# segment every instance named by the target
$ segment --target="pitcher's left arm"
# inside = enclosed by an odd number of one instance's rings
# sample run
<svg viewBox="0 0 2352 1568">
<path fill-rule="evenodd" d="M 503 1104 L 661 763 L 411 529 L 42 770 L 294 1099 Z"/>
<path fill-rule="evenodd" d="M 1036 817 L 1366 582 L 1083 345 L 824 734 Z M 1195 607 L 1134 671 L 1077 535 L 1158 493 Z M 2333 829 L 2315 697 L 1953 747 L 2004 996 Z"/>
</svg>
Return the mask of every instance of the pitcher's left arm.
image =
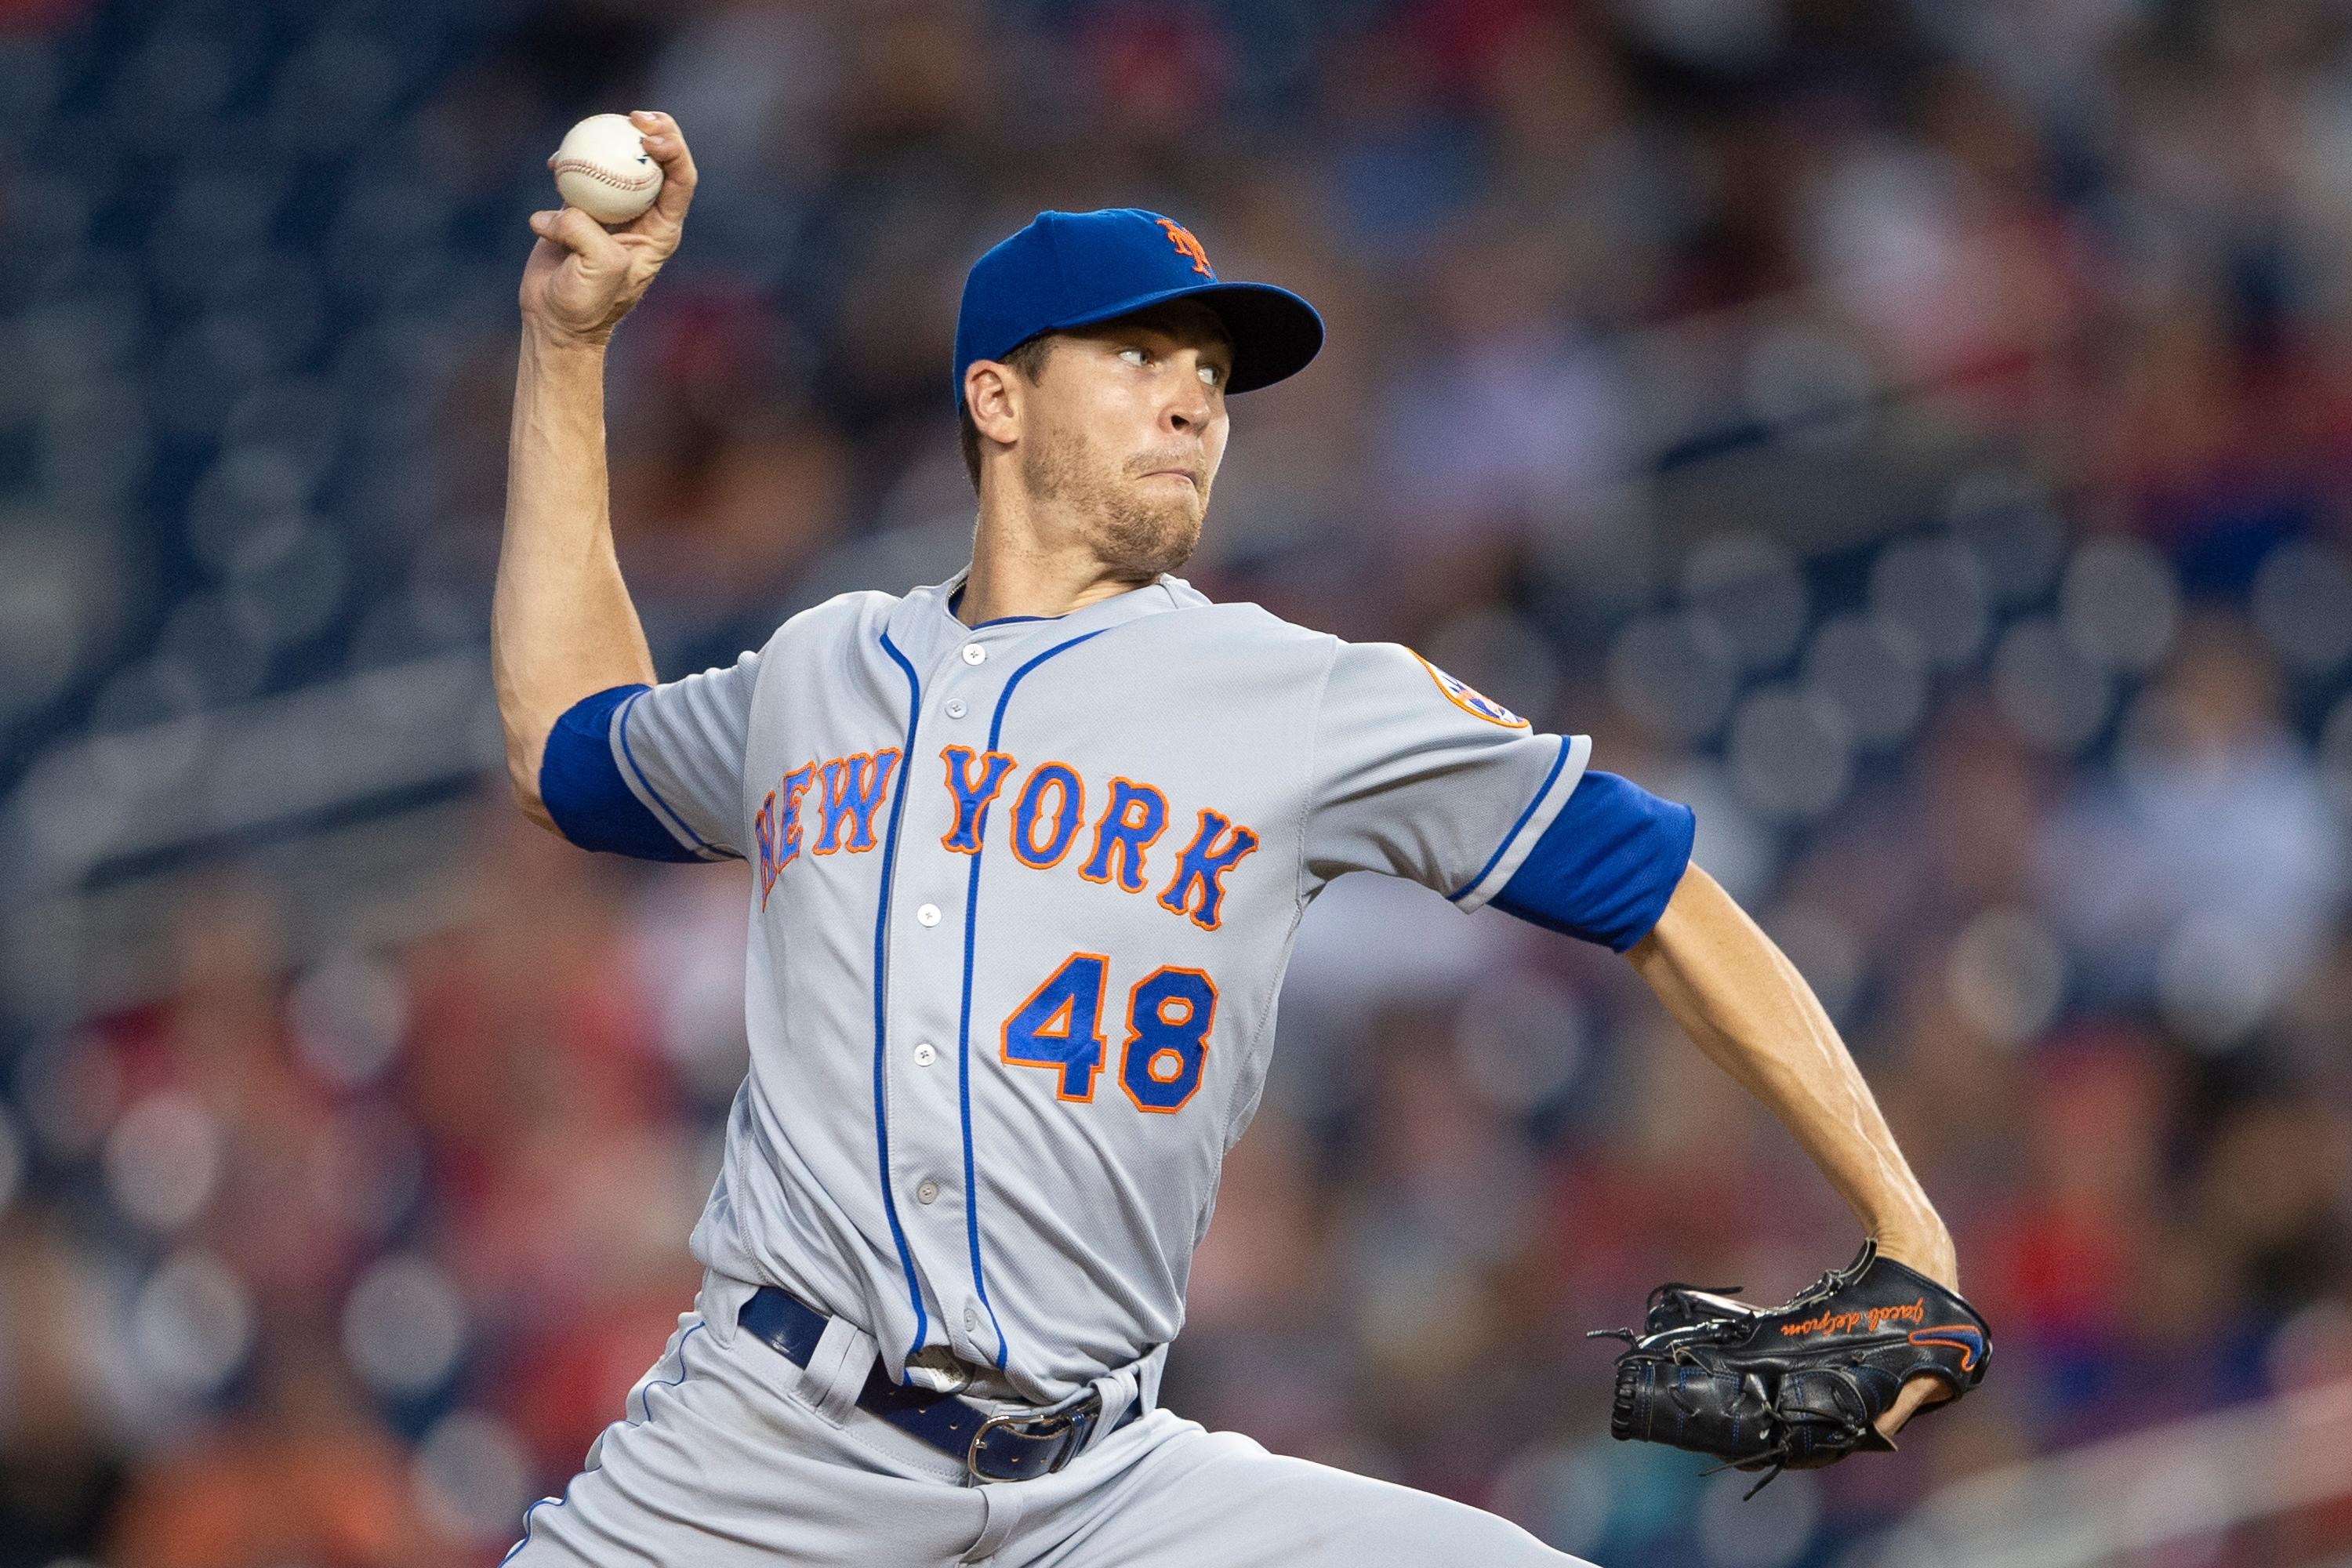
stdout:
<svg viewBox="0 0 2352 1568">
<path fill-rule="evenodd" d="M 1684 871 L 1655 925 L 1624 956 L 1705 1055 L 1761 1101 L 1791 1133 L 1887 1256 L 1958 1291 L 1957 1258 L 1950 1235 L 1904 1156 L 1852 1057 L 1807 982 L 1774 943 L 1706 871 L 1693 863 Z M 1890 1436 L 1923 1405 L 1948 1391 L 1935 1378 L 1915 1377 L 1877 1426 Z"/>
</svg>

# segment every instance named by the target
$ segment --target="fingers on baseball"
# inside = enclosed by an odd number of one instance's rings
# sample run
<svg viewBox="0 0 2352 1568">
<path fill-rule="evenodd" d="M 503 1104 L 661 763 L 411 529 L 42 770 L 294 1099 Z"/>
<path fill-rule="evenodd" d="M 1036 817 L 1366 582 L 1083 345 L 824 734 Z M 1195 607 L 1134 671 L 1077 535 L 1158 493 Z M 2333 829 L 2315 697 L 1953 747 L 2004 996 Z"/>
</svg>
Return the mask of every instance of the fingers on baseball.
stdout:
<svg viewBox="0 0 2352 1568">
<path fill-rule="evenodd" d="M 644 149 L 663 167 L 664 184 L 651 212 L 675 222 L 683 218 L 697 182 L 697 173 L 692 155 L 674 119 L 659 111 L 637 110 L 631 115 L 632 121 L 639 128 Z"/>
<path fill-rule="evenodd" d="M 600 264 L 619 259 L 614 237 L 583 210 L 567 205 L 559 211 L 533 213 L 530 225 L 535 234 L 580 256 L 585 263 Z"/>
</svg>

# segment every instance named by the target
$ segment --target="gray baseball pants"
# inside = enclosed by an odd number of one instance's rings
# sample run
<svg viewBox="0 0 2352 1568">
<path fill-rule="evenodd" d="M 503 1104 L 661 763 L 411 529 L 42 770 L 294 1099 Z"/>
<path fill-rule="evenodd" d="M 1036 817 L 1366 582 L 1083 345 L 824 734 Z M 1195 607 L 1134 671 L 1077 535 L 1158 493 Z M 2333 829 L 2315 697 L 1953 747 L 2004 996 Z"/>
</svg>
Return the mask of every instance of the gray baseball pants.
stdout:
<svg viewBox="0 0 2352 1568">
<path fill-rule="evenodd" d="M 603 1433 L 562 1497 L 534 1505 L 504 1568 L 768 1568 L 804 1564 L 866 1568 L 1288 1568 L 1307 1563 L 1389 1568 L 1437 1564 L 1589 1568 L 1503 1520 L 1460 1503 L 1268 1451 L 1241 1434 L 1215 1433 L 1160 1408 L 1098 1441 L 1056 1474 L 1023 1481 L 969 1485 L 955 1460 L 847 1402 L 866 1375 L 865 1363 L 836 1369 L 829 1390 L 777 1352 L 704 1304 L 742 1300 L 713 1279 L 629 1399 L 626 1417 Z M 836 1426 L 816 1408 L 845 1409 Z"/>
</svg>

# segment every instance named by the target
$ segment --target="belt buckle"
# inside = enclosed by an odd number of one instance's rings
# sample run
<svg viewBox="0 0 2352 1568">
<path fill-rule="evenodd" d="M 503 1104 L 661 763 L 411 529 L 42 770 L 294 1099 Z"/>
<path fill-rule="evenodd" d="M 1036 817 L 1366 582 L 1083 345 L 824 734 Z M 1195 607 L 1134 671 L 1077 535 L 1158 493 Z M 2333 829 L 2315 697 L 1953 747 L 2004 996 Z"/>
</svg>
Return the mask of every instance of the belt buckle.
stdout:
<svg viewBox="0 0 2352 1568">
<path fill-rule="evenodd" d="M 968 1446 L 966 1457 L 968 1476 L 989 1479 L 980 1467 L 981 1450 L 991 1430 L 999 1427 L 1016 1428 L 1035 1426 L 1048 1428 L 1040 1432 L 1021 1434 L 1041 1440 L 1070 1431 L 1084 1415 L 1100 1408 L 1097 1399 L 1086 1401 L 1066 1410 L 1044 1414 L 1003 1412 L 986 1417 L 975 1431 Z M 1069 1461 L 1076 1445 L 1066 1442 L 1043 1474 L 1056 1474 Z"/>
</svg>

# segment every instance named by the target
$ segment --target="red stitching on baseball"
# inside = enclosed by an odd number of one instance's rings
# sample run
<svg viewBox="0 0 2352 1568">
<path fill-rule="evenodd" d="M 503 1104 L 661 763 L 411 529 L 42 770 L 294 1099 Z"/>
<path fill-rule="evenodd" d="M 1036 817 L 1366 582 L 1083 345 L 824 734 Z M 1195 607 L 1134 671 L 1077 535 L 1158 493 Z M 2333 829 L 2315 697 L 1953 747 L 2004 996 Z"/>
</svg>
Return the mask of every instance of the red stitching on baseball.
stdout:
<svg viewBox="0 0 2352 1568">
<path fill-rule="evenodd" d="M 643 189 L 653 181 L 658 171 L 650 171 L 643 174 L 632 181 L 624 179 L 602 166 L 574 157 L 558 160 L 553 172 L 559 175 L 566 172 L 582 173 L 621 190 L 633 192 Z"/>
</svg>

